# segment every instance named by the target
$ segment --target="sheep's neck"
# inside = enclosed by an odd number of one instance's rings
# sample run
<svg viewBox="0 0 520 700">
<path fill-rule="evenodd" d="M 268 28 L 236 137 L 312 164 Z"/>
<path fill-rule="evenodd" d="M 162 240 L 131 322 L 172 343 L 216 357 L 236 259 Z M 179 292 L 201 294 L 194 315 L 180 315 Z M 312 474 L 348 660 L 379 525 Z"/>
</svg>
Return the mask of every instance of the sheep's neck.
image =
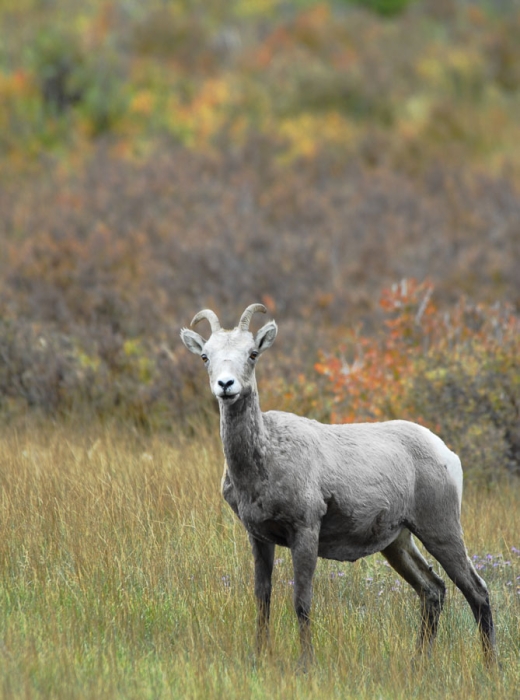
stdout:
<svg viewBox="0 0 520 700">
<path fill-rule="evenodd" d="M 258 395 L 255 387 L 250 393 L 229 406 L 220 401 L 221 435 L 225 455 L 229 471 L 235 486 L 246 488 L 253 483 L 255 479 L 263 479 L 267 476 L 265 460 L 267 448 L 267 435 L 259 403 Z"/>
</svg>

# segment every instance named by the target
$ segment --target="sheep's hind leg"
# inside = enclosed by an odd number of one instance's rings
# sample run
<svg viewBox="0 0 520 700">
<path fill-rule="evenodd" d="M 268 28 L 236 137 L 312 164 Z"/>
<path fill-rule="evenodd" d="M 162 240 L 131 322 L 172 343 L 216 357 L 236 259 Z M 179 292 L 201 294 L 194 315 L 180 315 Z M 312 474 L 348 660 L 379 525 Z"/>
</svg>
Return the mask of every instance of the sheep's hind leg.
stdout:
<svg viewBox="0 0 520 700">
<path fill-rule="evenodd" d="M 495 633 L 487 586 L 483 580 L 477 573 L 468 557 L 460 529 L 455 532 L 448 532 L 445 527 L 443 533 L 437 533 L 437 537 L 423 537 L 421 532 L 420 538 L 427 550 L 437 559 L 448 575 L 465 597 L 470 606 L 479 629 L 485 657 L 486 664 L 490 666 L 496 662 Z"/>
<path fill-rule="evenodd" d="M 444 582 L 434 571 L 421 554 L 415 544 L 409 531 L 405 529 L 400 534 L 382 553 L 390 564 L 413 588 L 419 596 L 421 603 L 421 628 L 418 643 L 418 653 L 430 652 L 432 644 L 437 633 L 439 617 L 443 607 L 446 589 Z"/>
<path fill-rule="evenodd" d="M 272 575 L 274 560 L 275 544 L 263 542 L 250 536 L 250 540 L 254 557 L 255 571 L 255 595 L 257 603 L 257 630 L 256 643 L 257 653 L 261 653 L 268 645 L 269 639 L 269 623 L 272 581 Z"/>
</svg>

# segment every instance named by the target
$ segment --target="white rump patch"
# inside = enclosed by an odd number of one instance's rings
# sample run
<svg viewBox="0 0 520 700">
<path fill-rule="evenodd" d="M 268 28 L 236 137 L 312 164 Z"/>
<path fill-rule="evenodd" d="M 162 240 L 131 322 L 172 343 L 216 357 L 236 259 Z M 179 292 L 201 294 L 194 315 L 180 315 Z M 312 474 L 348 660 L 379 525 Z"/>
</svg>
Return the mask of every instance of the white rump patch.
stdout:
<svg viewBox="0 0 520 700">
<path fill-rule="evenodd" d="M 456 487 L 460 504 L 462 500 L 463 484 L 463 473 L 460 459 L 457 454 L 449 449 L 440 437 L 423 426 L 421 426 L 428 435 L 440 460 L 445 465 L 449 475 Z"/>
</svg>

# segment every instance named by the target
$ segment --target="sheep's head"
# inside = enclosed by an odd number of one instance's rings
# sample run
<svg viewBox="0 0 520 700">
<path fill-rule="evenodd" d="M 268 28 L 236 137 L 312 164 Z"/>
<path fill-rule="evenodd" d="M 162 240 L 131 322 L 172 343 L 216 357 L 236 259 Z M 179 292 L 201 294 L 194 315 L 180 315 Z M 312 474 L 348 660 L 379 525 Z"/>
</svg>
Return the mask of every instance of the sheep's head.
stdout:
<svg viewBox="0 0 520 700">
<path fill-rule="evenodd" d="M 254 335 L 248 328 L 254 312 L 266 313 L 266 308 L 261 304 L 251 304 L 243 313 L 237 327 L 230 331 L 222 329 L 215 313 L 208 309 L 199 312 L 190 323 L 192 327 L 204 318 L 209 321 L 212 333 L 208 341 L 192 330 L 184 328 L 181 332 L 181 338 L 185 346 L 193 353 L 201 357 L 208 370 L 211 390 L 219 400 L 233 403 L 256 387 L 255 372 L 256 362 L 261 354 L 272 345 L 277 334 L 277 324 L 271 320 Z"/>
</svg>

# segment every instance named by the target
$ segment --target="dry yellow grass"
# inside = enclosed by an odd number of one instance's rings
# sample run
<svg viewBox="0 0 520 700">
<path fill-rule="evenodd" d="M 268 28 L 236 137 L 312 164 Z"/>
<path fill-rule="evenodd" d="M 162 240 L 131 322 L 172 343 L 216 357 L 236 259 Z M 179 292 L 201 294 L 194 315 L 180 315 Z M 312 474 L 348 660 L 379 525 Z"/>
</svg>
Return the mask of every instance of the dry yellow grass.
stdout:
<svg viewBox="0 0 520 700">
<path fill-rule="evenodd" d="M 341 698 L 517 698 L 520 685 L 520 558 L 512 548 L 520 548 L 520 484 L 498 485 L 486 490 L 467 487 L 463 518 L 467 543 L 490 587 L 496 616 L 501 669 L 490 674 L 483 668 L 478 636 L 467 604 L 452 586 L 441 624 L 439 638 L 430 662 L 413 671 L 410 664 L 418 621 L 418 605 L 413 592 L 376 556 L 351 565 L 320 561 L 316 575 L 313 614 L 317 664 L 307 676 L 296 675 L 297 633 L 291 604 L 292 574 L 288 552 L 277 550 L 272 627 L 273 656 L 255 661 L 253 651 L 255 612 L 252 591 L 252 565 L 246 535 L 218 494 L 223 459 L 216 433 L 199 439 L 144 436 L 111 428 L 82 429 L 57 425 L 15 431 L 4 429 L 0 437 L 0 567 L 0 694 L 6 698 Z"/>
</svg>

